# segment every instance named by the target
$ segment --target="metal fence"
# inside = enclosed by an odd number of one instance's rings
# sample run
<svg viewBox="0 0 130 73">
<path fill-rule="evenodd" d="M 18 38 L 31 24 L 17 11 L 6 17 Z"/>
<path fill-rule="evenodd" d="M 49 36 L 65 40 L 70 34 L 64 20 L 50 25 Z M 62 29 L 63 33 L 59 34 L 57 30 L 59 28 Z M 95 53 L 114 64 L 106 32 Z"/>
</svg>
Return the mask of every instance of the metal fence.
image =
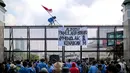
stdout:
<svg viewBox="0 0 130 73">
<path fill-rule="evenodd" d="M 101 59 L 101 55 L 102 57 L 105 55 L 101 53 L 108 53 L 112 51 L 107 49 L 109 49 L 114 47 L 119 43 L 123 41 L 123 36 L 121 37 L 116 37 L 116 32 L 124 31 L 123 30 L 123 26 L 120 25 L 110 26 L 105 25 L 107 26 L 87 25 L 75 25 L 67 26 L 67 25 L 63 27 L 87 27 L 88 33 L 88 45 L 84 46 L 58 46 L 58 27 L 62 27 L 60 26 L 5 26 L 4 33 L 4 37 L 5 53 L 8 53 L 8 58 L 14 60 L 15 56 L 17 56 L 17 54 L 14 55 L 14 53 L 21 52 L 26 53 L 26 59 L 30 59 L 31 57 L 30 53 L 35 53 L 43 56 L 44 57 L 47 59 L 49 55 L 53 54 L 57 54 L 60 55 L 62 60 L 64 60 L 67 58 L 76 55 L 74 56 L 79 57 L 79 59 L 82 59 L 83 57 L 87 57 L 85 55 L 89 56 L 89 57 L 94 55 L 94 59 L 95 57 L 97 60 Z M 114 37 L 109 38 L 109 33 L 112 34 L 114 34 Z M 40 54 L 38 53 L 41 53 L 41 55 Z M 90 53 L 92 54 L 89 54 Z M 115 56 L 114 57 L 115 59 Z"/>
</svg>

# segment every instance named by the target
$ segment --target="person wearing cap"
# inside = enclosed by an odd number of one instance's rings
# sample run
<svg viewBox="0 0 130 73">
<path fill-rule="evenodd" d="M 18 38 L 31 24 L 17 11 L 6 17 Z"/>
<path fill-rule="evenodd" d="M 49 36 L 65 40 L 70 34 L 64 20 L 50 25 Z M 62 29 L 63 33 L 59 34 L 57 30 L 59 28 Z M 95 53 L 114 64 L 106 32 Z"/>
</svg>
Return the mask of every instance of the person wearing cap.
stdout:
<svg viewBox="0 0 130 73">
<path fill-rule="evenodd" d="M 10 64 L 10 68 L 8 72 L 9 73 L 17 73 L 16 68 L 17 67 L 13 64 Z"/>
<path fill-rule="evenodd" d="M 54 65 L 54 68 L 53 73 L 61 73 L 62 68 L 62 64 L 60 62 L 56 62 Z"/>
<path fill-rule="evenodd" d="M 48 73 L 47 69 L 46 68 L 42 68 L 40 72 L 38 73 Z"/>
<path fill-rule="evenodd" d="M 63 67 L 62 69 L 62 73 L 70 73 L 69 68 L 67 67 Z"/>
</svg>

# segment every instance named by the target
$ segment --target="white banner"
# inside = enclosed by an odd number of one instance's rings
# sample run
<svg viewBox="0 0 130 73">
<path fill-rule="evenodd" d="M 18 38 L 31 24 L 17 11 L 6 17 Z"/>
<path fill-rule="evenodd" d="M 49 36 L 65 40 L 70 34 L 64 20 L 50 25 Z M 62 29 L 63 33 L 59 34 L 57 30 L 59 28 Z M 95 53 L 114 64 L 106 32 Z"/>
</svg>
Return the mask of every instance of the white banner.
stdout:
<svg viewBox="0 0 130 73">
<path fill-rule="evenodd" d="M 78 46 L 83 45 L 87 45 L 87 41 L 88 39 L 87 35 L 88 35 L 87 31 L 87 27 L 59 27 L 58 30 L 58 45 L 61 46 L 69 46 L 78 45 L 76 46 L 80 45 Z"/>
</svg>

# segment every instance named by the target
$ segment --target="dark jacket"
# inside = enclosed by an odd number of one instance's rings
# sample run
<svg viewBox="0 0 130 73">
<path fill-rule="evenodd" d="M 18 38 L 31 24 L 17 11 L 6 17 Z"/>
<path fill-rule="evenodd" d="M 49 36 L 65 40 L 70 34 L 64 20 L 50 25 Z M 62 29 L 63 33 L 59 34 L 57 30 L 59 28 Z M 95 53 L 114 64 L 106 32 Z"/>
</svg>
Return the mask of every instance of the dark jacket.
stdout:
<svg viewBox="0 0 130 73">
<path fill-rule="evenodd" d="M 18 72 L 14 69 L 9 69 L 8 73 L 16 73 Z"/>
</svg>

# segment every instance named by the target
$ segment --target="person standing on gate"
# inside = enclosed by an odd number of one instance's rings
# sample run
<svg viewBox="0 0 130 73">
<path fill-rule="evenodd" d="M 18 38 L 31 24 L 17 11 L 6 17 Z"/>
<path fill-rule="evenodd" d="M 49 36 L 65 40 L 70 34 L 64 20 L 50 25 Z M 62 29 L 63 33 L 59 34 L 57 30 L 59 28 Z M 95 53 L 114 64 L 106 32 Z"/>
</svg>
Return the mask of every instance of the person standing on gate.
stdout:
<svg viewBox="0 0 130 73">
<path fill-rule="evenodd" d="M 53 25 L 54 24 L 55 26 L 55 23 L 54 23 L 56 20 L 55 21 L 56 17 L 57 16 L 54 16 L 48 19 L 49 25 Z"/>
</svg>

